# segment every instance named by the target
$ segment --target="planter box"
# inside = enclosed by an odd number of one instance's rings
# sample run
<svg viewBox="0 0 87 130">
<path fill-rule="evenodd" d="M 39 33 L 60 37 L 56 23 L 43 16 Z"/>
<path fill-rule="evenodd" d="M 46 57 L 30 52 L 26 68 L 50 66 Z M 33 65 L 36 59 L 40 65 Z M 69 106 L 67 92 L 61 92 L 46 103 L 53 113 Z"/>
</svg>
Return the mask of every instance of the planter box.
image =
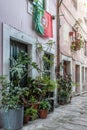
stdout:
<svg viewBox="0 0 87 130">
<path fill-rule="evenodd" d="M 23 118 L 24 108 L 22 107 L 18 109 L 10 109 L 7 111 L 3 109 L 2 112 L 3 112 L 2 117 L 3 127 L 8 130 L 17 130 L 23 127 Z"/>
</svg>

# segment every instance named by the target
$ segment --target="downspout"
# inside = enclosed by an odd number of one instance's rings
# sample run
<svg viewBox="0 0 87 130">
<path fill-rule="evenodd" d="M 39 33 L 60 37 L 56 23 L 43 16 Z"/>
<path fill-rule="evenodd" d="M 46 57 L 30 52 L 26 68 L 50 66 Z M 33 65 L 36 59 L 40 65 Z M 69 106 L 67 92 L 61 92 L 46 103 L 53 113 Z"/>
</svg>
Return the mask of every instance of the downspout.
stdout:
<svg viewBox="0 0 87 130">
<path fill-rule="evenodd" d="M 57 25 L 56 30 L 57 28 L 56 33 L 57 33 L 56 38 L 56 42 L 57 40 L 56 45 L 56 66 L 55 70 L 56 78 L 57 79 L 60 74 L 60 18 L 59 11 L 61 4 L 63 0 L 57 0 L 56 3 L 57 1 L 56 12 L 56 19 L 57 17 L 56 22 L 56 27 Z M 55 95 L 56 98 L 55 103 L 55 107 L 58 107 L 58 94 L 57 96 L 58 89 L 56 89 L 55 93 L 56 97 Z"/>
<path fill-rule="evenodd" d="M 56 13 L 57 19 L 56 23 L 57 21 L 57 32 L 56 30 L 57 34 L 57 42 L 56 46 L 57 48 L 57 52 L 56 65 L 56 71 L 55 69 L 56 75 L 56 79 L 60 73 L 60 15 L 59 11 L 61 4 L 63 0 L 57 0 L 57 4 L 56 11 L 57 15 Z"/>
</svg>

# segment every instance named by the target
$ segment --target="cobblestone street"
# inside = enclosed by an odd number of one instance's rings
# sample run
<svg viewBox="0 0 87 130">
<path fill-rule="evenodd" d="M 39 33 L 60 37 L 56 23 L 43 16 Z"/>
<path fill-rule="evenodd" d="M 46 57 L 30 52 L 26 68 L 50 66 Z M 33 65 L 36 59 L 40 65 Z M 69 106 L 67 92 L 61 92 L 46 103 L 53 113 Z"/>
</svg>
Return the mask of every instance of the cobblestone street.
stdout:
<svg viewBox="0 0 87 130">
<path fill-rule="evenodd" d="M 34 121 L 35 122 L 30 122 L 29 125 L 23 127 L 22 130 L 87 130 L 87 94 L 83 94 L 85 95 L 78 96 L 73 98 L 71 104 L 67 105 L 61 106 L 55 109 L 55 111 L 53 113 L 49 114 L 47 119 L 41 119 L 43 120 L 39 119 Z"/>
</svg>

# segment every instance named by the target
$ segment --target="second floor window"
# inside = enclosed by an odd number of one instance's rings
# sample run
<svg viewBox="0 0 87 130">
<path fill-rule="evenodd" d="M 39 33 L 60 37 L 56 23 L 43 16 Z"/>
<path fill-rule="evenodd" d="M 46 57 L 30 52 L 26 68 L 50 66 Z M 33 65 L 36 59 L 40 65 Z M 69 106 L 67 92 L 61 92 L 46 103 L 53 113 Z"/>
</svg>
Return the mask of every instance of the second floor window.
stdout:
<svg viewBox="0 0 87 130">
<path fill-rule="evenodd" d="M 85 41 L 84 44 L 84 55 L 87 56 L 87 41 Z"/>
<path fill-rule="evenodd" d="M 72 3 L 76 10 L 77 10 L 77 0 L 72 0 Z"/>
</svg>

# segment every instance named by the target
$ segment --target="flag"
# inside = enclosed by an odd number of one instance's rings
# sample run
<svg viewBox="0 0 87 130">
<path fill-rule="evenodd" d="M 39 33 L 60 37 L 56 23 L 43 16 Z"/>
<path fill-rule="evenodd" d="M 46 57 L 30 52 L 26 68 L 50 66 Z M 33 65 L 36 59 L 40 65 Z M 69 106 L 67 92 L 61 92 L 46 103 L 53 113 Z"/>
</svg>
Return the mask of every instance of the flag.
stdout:
<svg viewBox="0 0 87 130">
<path fill-rule="evenodd" d="M 52 17 L 51 14 L 50 14 L 46 11 L 41 8 L 40 6 L 35 4 L 34 7 L 34 11 L 33 15 L 34 13 L 33 19 L 34 17 L 33 21 L 34 19 L 34 28 L 35 30 L 40 36 L 49 38 L 52 37 L 53 37 L 52 21 Z"/>
<path fill-rule="evenodd" d="M 52 18 L 51 14 L 50 14 L 46 11 L 44 11 L 44 14 L 42 18 L 42 23 L 44 30 L 43 36 L 46 37 L 53 37 L 53 33 L 52 24 Z"/>
</svg>

